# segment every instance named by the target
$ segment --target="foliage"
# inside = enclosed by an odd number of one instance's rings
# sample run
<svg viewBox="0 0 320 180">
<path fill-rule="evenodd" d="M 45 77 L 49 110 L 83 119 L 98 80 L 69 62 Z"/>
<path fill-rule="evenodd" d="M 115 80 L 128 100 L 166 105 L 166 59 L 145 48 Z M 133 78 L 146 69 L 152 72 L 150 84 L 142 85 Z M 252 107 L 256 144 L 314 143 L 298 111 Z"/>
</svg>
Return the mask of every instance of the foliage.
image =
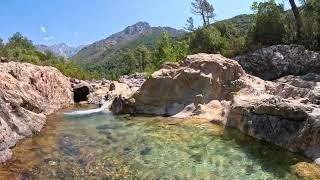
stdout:
<svg viewBox="0 0 320 180">
<path fill-rule="evenodd" d="M 143 45 L 139 45 L 134 51 L 136 61 L 136 65 L 137 69 L 141 72 L 144 72 L 146 68 L 151 62 L 151 53 L 149 49 L 145 46 Z"/>
<path fill-rule="evenodd" d="M 114 80 L 119 78 L 120 76 L 124 75 L 128 75 L 138 71 L 136 64 L 136 60 L 135 56 L 134 51 L 127 49 L 121 49 L 123 50 L 118 50 L 114 52 L 109 56 L 107 58 L 109 59 L 96 64 L 88 64 L 86 68 L 90 71 L 96 71 L 103 77 Z"/>
<path fill-rule="evenodd" d="M 187 55 L 188 53 L 188 45 L 186 41 L 181 41 L 173 42 L 169 37 L 167 33 L 163 32 L 162 35 L 161 40 L 159 41 L 155 50 L 153 62 L 153 66 L 157 68 L 162 64 L 165 62 L 175 62 L 181 59 Z"/>
<path fill-rule="evenodd" d="M 234 25 L 234 27 L 238 29 L 241 35 L 246 36 L 247 33 L 252 22 L 253 16 L 254 15 L 250 15 L 244 14 L 243 15 L 239 15 L 229 19 L 223 20 L 215 23 L 213 24 L 220 23 L 229 23 L 233 25 Z"/>
<path fill-rule="evenodd" d="M 187 20 L 187 24 L 185 26 L 185 30 L 189 31 L 190 32 L 194 31 L 195 29 L 194 25 L 194 21 L 192 17 L 189 17 Z"/>
<path fill-rule="evenodd" d="M 253 3 L 252 8 L 255 12 L 254 20 L 248 34 L 248 41 L 249 45 L 260 46 L 258 45 L 267 46 L 276 44 L 280 44 L 284 42 L 284 38 L 286 34 L 286 18 L 283 5 L 279 5 L 273 0 L 269 0 L 267 1 L 258 3 L 256 2 Z"/>
<path fill-rule="evenodd" d="M 205 27 L 197 30 L 196 32 L 191 35 L 190 42 L 190 53 L 219 53 L 225 56 L 230 57 L 234 56 L 240 53 L 244 46 L 244 38 L 239 31 L 233 24 L 229 23 L 222 22 L 220 23 L 216 23 L 210 26 Z"/>
<path fill-rule="evenodd" d="M 5 46 L 2 39 L 0 37 L 0 56 L 5 56 L 6 52 L 5 51 Z"/>
<path fill-rule="evenodd" d="M 4 45 L 1 40 L 0 47 L 0 54 L 7 57 L 11 60 L 19 62 L 24 62 L 31 63 L 37 65 L 52 66 L 56 68 L 61 71 L 64 75 L 75 78 L 82 79 L 94 79 L 99 78 L 98 73 L 92 73 L 85 71 L 75 64 L 60 57 L 55 57 L 52 53 L 46 52 L 47 53 L 42 53 L 36 50 L 31 41 L 24 37 L 20 33 L 16 33 L 9 39 L 8 44 Z"/>
<path fill-rule="evenodd" d="M 302 11 L 302 17 L 304 25 L 304 44 L 307 48 L 319 51 L 320 49 L 320 1 L 318 0 L 306 0 L 305 3 L 304 7 Z"/>
<path fill-rule="evenodd" d="M 159 68 L 162 63 L 169 61 L 174 62 L 179 60 L 186 56 L 188 52 L 189 47 L 187 41 L 175 41 L 169 37 L 168 33 L 163 32 L 153 47 L 148 47 L 142 43 L 139 45 L 135 45 L 135 48 L 130 47 L 128 48 L 121 48 L 116 50 L 112 53 L 105 57 L 105 59 L 96 64 L 90 64 L 86 65 L 87 69 L 91 71 L 96 71 L 104 77 L 108 79 L 118 79 L 120 76 L 132 74 L 138 72 L 145 72 L 149 75 Z"/>
</svg>

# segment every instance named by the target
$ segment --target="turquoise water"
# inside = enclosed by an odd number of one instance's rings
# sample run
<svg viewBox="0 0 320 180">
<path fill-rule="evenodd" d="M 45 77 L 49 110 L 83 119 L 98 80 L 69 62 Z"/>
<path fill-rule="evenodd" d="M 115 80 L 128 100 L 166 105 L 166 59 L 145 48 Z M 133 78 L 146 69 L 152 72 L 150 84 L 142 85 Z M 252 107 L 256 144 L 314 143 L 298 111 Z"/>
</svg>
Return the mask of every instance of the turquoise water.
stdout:
<svg viewBox="0 0 320 180">
<path fill-rule="evenodd" d="M 102 113 L 84 117 L 66 117 L 61 112 L 49 117 L 47 125 L 41 133 L 32 138 L 27 139 L 18 144 L 14 149 L 14 157 L 12 161 L 0 168 L 0 176 L 12 179 L 241 179 L 245 180 L 256 179 L 298 179 L 292 169 L 293 165 L 304 159 L 275 146 L 257 141 L 242 134 L 235 130 L 225 130 L 220 127 L 196 120 L 188 121 L 150 117 L 113 116 L 109 114 Z"/>
</svg>

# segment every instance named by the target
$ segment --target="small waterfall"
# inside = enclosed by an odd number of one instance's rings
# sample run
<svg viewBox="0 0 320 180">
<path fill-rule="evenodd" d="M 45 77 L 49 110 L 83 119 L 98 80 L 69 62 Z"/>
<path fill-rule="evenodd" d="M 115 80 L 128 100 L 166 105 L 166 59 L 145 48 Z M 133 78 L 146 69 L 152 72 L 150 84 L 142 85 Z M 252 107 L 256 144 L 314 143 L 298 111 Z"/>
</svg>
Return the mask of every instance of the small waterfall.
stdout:
<svg viewBox="0 0 320 180">
<path fill-rule="evenodd" d="M 113 102 L 113 99 L 111 99 L 104 103 L 103 104 L 100 108 L 86 110 L 80 111 L 68 112 L 70 113 L 64 113 L 64 115 L 73 116 L 82 116 L 89 115 L 102 112 L 110 112 L 109 109 L 111 106 Z"/>
</svg>

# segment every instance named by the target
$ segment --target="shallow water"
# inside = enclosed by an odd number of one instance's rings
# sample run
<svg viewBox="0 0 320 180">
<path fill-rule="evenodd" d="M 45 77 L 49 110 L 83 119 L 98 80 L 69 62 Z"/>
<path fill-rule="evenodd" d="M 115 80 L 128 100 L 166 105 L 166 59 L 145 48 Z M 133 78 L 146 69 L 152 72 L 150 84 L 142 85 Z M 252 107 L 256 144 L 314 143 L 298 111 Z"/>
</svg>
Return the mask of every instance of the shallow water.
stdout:
<svg viewBox="0 0 320 180">
<path fill-rule="evenodd" d="M 46 127 L 41 133 L 32 138 L 25 139 L 13 149 L 14 153 L 12 161 L 0 168 L 0 177 L 10 179 L 241 179 L 245 180 L 256 179 L 298 179 L 292 167 L 298 162 L 304 161 L 304 159 L 275 146 L 255 140 L 242 134 L 235 130 L 225 130 L 218 126 L 194 120 L 188 121 L 150 117 L 113 116 L 105 113 L 81 117 L 67 117 L 61 112 L 49 117 Z"/>
</svg>

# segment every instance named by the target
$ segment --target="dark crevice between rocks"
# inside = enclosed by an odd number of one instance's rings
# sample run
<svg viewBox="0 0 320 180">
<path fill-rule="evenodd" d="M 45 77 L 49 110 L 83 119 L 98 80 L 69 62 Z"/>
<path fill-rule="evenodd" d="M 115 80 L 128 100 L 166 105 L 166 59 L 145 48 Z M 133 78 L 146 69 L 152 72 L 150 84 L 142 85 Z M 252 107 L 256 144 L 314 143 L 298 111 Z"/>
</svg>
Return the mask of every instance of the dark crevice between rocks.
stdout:
<svg viewBox="0 0 320 180">
<path fill-rule="evenodd" d="M 88 87 L 86 86 L 82 86 L 84 87 L 76 88 L 74 90 L 74 101 L 77 103 L 84 101 L 87 101 L 88 99 L 87 95 L 88 96 L 90 92 L 90 91 Z"/>
</svg>

